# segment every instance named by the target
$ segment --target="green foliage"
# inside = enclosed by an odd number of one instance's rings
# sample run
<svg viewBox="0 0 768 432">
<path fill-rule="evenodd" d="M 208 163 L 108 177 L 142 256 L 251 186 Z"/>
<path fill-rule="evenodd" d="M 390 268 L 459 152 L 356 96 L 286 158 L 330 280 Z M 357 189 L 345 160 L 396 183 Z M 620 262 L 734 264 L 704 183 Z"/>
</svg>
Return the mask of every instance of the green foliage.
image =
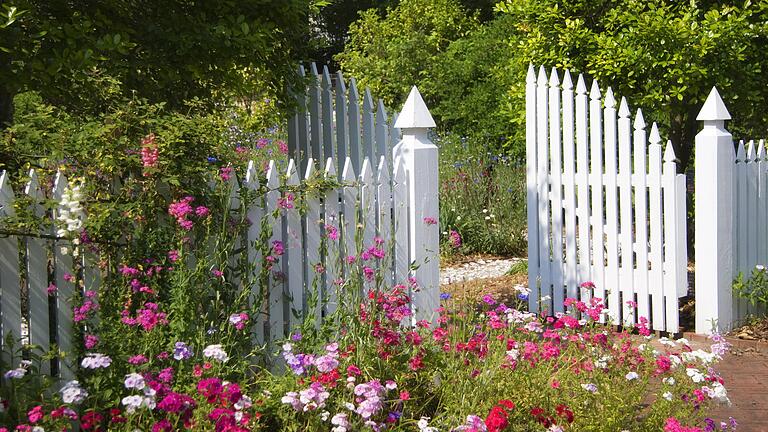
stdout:
<svg viewBox="0 0 768 432">
<path fill-rule="evenodd" d="M 767 66 L 764 48 L 768 34 L 768 2 L 732 2 L 644 0 L 559 1 L 553 0 L 507 0 L 496 5 L 498 10 L 513 18 L 515 25 L 512 44 L 515 54 L 510 63 L 510 71 L 521 85 L 510 88 L 510 118 L 520 119 L 524 110 L 524 83 L 525 69 L 529 63 L 572 69 L 599 80 L 602 85 L 611 85 L 617 94 L 627 96 L 633 108 L 642 107 L 647 118 L 657 121 L 674 146 L 683 168 L 687 167 L 692 152 L 693 138 L 700 126 L 695 118 L 712 86 L 717 86 L 734 119 L 731 129 L 737 134 L 759 135 L 768 117 L 763 107 L 768 101 L 768 94 L 763 73 Z"/>
<path fill-rule="evenodd" d="M 198 98 L 210 107 L 220 97 L 226 95 L 283 94 L 288 80 L 295 76 L 295 59 L 299 56 L 308 30 L 307 17 L 309 2 L 305 0 L 188 2 L 181 0 L 157 2 L 42 2 L 22 0 L 13 2 L 1 2 L 7 13 L 0 34 L 0 123 L 11 123 L 8 109 L 9 100 L 17 92 L 29 89 L 38 91 L 44 100 L 80 113 L 98 113 L 123 97 L 134 95 L 154 103 L 164 102 L 169 109 L 186 109 L 186 102 Z"/>
<path fill-rule="evenodd" d="M 757 307 L 760 310 L 765 311 L 768 306 L 768 275 L 764 266 L 760 265 L 755 267 L 752 272 L 746 280 L 744 274 L 740 272 L 734 281 L 732 287 L 734 293 L 738 296 L 748 301 L 753 307 Z"/>
<path fill-rule="evenodd" d="M 441 252 L 446 254 L 459 253 L 465 254 L 486 253 L 497 255 L 518 255 L 526 249 L 525 176 L 524 167 L 505 155 L 498 155 L 474 141 L 450 135 L 437 140 L 441 152 L 440 167 L 440 221 L 442 236 Z M 451 244 L 450 231 L 456 230 L 462 238 L 461 246 L 457 248 Z"/>
<path fill-rule="evenodd" d="M 350 26 L 349 37 L 344 51 L 337 58 L 344 72 L 359 79 L 361 87 L 367 86 L 389 106 L 399 106 L 408 94 L 411 86 L 418 83 L 429 106 L 432 97 L 431 86 L 423 84 L 432 81 L 438 72 L 439 64 L 437 60 L 441 54 L 446 51 L 451 42 L 467 35 L 479 25 L 477 18 L 468 15 L 457 0 L 405 0 L 393 9 L 389 9 L 383 18 L 375 9 L 360 13 L 360 19 Z"/>
</svg>

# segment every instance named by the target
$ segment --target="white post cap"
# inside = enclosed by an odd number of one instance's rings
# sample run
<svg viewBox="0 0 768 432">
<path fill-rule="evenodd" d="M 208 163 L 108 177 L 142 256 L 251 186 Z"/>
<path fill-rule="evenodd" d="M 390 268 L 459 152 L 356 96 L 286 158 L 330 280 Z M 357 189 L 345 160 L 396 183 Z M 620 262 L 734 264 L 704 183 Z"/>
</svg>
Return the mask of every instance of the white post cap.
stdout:
<svg viewBox="0 0 768 432">
<path fill-rule="evenodd" d="M 731 117 L 723 101 L 716 88 L 717 87 L 713 87 L 710 93 L 697 117 L 697 121 L 718 121 L 731 120 Z"/>
<path fill-rule="evenodd" d="M 426 128 L 434 128 L 436 125 L 425 103 L 416 86 L 413 86 L 409 95 L 403 106 L 395 123 L 394 127 L 401 129 Z"/>
</svg>

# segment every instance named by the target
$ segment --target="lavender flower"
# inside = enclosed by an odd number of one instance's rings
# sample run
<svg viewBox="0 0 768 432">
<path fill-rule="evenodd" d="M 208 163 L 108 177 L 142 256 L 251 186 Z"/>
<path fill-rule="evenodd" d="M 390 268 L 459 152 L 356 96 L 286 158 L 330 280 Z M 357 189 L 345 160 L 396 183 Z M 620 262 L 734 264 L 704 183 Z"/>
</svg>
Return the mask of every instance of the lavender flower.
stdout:
<svg viewBox="0 0 768 432">
<path fill-rule="evenodd" d="M 581 384 L 581 386 L 583 389 L 592 393 L 596 393 L 598 389 L 596 385 L 592 383 L 588 383 L 586 384 Z"/>
<path fill-rule="evenodd" d="M 191 358 L 194 354 L 187 344 L 183 342 L 176 342 L 175 345 L 173 357 L 177 360 L 185 360 Z"/>
<path fill-rule="evenodd" d="M 3 376 L 7 379 L 19 379 L 25 376 L 27 372 L 26 369 L 22 368 L 16 368 L 18 369 L 14 369 L 7 371 Z"/>
</svg>

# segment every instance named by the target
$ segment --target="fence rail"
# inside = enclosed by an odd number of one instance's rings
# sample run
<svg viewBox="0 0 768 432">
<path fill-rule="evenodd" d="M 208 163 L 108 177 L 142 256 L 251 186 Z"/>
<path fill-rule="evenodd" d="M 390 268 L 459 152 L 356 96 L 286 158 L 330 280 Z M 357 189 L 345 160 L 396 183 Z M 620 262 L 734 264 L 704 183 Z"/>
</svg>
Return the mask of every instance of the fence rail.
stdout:
<svg viewBox="0 0 768 432">
<path fill-rule="evenodd" d="M 642 317 L 648 319 L 652 329 L 678 332 L 678 298 L 687 292 L 685 230 L 677 228 L 685 225 L 685 177 L 676 173 L 675 156 L 670 143 L 663 152 L 657 125 L 653 124 L 648 136 L 642 111 L 638 109 L 633 121 L 626 98 L 622 98 L 617 112 L 615 98 L 610 87 L 603 93 L 594 80 L 588 93 L 584 76 L 578 76 L 575 93 L 570 72 L 565 70 L 562 85 L 556 68 L 548 75 L 542 66 L 537 76 L 532 65 L 528 70 L 526 90 L 526 132 L 529 282 L 530 289 L 529 306 L 532 311 L 563 312 L 565 296 L 588 301 L 594 296 L 606 302 L 609 316 L 614 323 L 635 324 Z"/>
</svg>

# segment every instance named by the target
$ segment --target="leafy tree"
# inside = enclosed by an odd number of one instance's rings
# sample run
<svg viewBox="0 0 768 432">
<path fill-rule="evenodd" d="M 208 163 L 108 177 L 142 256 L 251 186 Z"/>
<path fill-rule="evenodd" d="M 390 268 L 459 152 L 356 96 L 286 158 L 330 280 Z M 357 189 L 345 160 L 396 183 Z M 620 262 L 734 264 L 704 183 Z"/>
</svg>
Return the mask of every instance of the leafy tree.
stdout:
<svg viewBox="0 0 768 432">
<path fill-rule="evenodd" d="M 388 9 L 386 16 L 382 17 L 374 9 L 362 12 L 359 20 L 352 24 L 349 31 L 349 38 L 344 51 L 337 58 L 344 72 L 359 79 L 360 85 L 370 87 L 373 93 L 382 98 L 389 106 L 396 106 L 403 102 L 413 84 L 418 84 L 428 102 L 432 101 L 431 82 L 435 75 L 439 56 L 447 50 L 451 42 L 467 35 L 479 26 L 478 18 L 468 14 L 457 0 L 403 0 L 393 9 Z"/>
<path fill-rule="evenodd" d="M 397 0 L 332 0 L 318 10 L 314 17 L 316 22 L 312 29 L 314 35 L 313 39 L 315 44 L 308 57 L 322 65 L 328 65 L 334 71 L 337 66 L 333 57 L 343 51 L 346 43 L 348 30 L 351 24 L 358 19 L 361 12 L 374 8 L 380 14 L 385 13 L 387 8 L 396 6 Z"/>
<path fill-rule="evenodd" d="M 236 95 L 252 93 L 257 88 L 280 94 L 286 87 L 286 78 L 294 77 L 295 62 L 308 32 L 307 16 L 311 0 L 214 0 L 206 1 L 184 0 L 133 0 L 129 1 L 63 0 L 0 0 L 0 125 L 12 123 L 12 99 L 14 94 L 29 89 L 38 91 L 47 102 L 63 106 L 74 112 L 100 112 L 117 97 L 133 94 L 153 102 L 164 102 L 172 109 L 183 107 L 186 101 L 199 98 L 211 103 L 226 90 Z"/>
<path fill-rule="evenodd" d="M 509 64 L 519 83 L 511 88 L 510 116 L 520 124 L 524 108 L 523 76 L 529 63 L 566 68 L 582 72 L 613 87 L 618 94 L 629 96 L 629 102 L 649 112 L 646 117 L 658 121 L 672 142 L 683 169 L 690 163 L 695 135 L 700 127 L 695 118 L 712 86 L 717 86 L 734 119 L 730 127 L 736 134 L 762 134 L 768 117 L 765 107 L 768 102 L 768 79 L 765 74 L 768 64 L 765 54 L 768 32 L 768 1 L 746 2 L 650 0 L 507 0 L 497 5 L 498 10 L 512 17 L 516 24 L 511 42 L 515 53 Z"/>
</svg>

